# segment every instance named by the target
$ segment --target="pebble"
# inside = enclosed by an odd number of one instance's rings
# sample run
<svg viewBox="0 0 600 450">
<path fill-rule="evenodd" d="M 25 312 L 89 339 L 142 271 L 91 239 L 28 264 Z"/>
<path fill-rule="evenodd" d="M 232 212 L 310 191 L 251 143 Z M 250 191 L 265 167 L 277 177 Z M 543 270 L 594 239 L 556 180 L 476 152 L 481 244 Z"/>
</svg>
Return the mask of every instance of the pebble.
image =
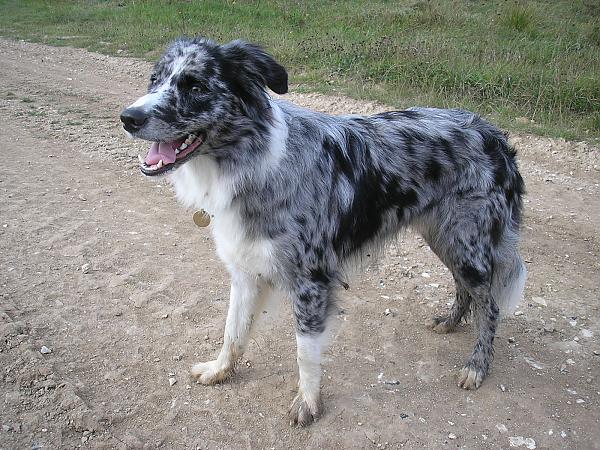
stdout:
<svg viewBox="0 0 600 450">
<path fill-rule="evenodd" d="M 569 365 L 575 365 L 575 361 L 572 359 L 567 359 L 566 362 Z"/>
<path fill-rule="evenodd" d="M 526 448 L 531 450 L 536 449 L 536 444 L 533 438 L 525 438 L 522 436 L 515 436 L 513 437 L 509 437 L 509 443 L 511 447 L 518 447 L 525 446 Z"/>
<path fill-rule="evenodd" d="M 587 329 L 581 329 L 580 333 L 582 337 L 588 339 L 586 338 L 591 338 L 595 335 L 594 334 L 591 330 Z"/>
<path fill-rule="evenodd" d="M 567 437 L 567 433 L 564 431 L 562 431 L 561 430 L 560 435 L 562 438 L 566 438 Z"/>
<path fill-rule="evenodd" d="M 175 384 L 176 384 L 177 381 L 175 377 L 169 377 L 168 382 L 169 380 L 169 385 L 172 386 Z"/>
<path fill-rule="evenodd" d="M 600 356 L 600 350 L 594 350 L 593 353 L 593 355 L 598 356 Z"/>
<path fill-rule="evenodd" d="M 40 352 L 40 353 L 44 354 L 48 354 L 52 352 L 52 350 L 46 346 L 45 345 L 41 347 Z"/>
<path fill-rule="evenodd" d="M 524 314 L 524 312 L 520 310 L 514 312 L 514 316 L 520 316 Z"/>
<path fill-rule="evenodd" d="M 426 272 L 424 272 L 420 275 L 425 278 L 430 278 L 430 274 Z"/>
<path fill-rule="evenodd" d="M 392 314 L 392 311 L 388 308 L 386 308 L 384 312 L 384 315 L 388 316 Z"/>
<path fill-rule="evenodd" d="M 456 434 L 452 433 L 449 433 L 448 436 L 448 438 L 453 440 L 457 438 Z"/>
<path fill-rule="evenodd" d="M 535 369 L 540 370 L 544 368 L 543 364 L 542 364 L 539 362 L 530 357 L 524 357 L 524 359 L 529 365 Z"/>
<path fill-rule="evenodd" d="M 543 306 L 547 306 L 547 304 L 544 298 L 540 297 L 532 297 L 532 301 L 537 304 Z"/>
<path fill-rule="evenodd" d="M 502 384 L 500 384 L 500 388 L 502 392 L 506 392 L 506 386 Z"/>
<path fill-rule="evenodd" d="M 81 270 L 83 274 L 88 274 L 90 271 L 91 267 L 89 263 L 86 263 L 81 266 Z"/>
<path fill-rule="evenodd" d="M 87 199 L 83 194 L 79 194 L 78 197 L 81 201 L 87 201 Z"/>
<path fill-rule="evenodd" d="M 504 433 L 508 432 L 508 431 L 507 427 L 503 424 L 496 424 L 496 427 L 500 433 Z"/>
</svg>

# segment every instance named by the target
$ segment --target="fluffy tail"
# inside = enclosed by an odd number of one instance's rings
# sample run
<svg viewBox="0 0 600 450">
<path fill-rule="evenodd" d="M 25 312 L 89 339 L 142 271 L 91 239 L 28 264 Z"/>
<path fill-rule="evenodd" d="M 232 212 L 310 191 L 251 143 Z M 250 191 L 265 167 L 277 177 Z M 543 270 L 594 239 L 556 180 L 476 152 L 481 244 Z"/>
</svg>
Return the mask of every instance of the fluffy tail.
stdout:
<svg viewBox="0 0 600 450">
<path fill-rule="evenodd" d="M 515 251 L 512 257 L 502 263 L 495 266 L 491 289 L 491 293 L 499 308 L 502 316 L 506 316 L 512 314 L 523 297 L 524 288 L 527 275 L 527 271 L 519 254 Z"/>
</svg>

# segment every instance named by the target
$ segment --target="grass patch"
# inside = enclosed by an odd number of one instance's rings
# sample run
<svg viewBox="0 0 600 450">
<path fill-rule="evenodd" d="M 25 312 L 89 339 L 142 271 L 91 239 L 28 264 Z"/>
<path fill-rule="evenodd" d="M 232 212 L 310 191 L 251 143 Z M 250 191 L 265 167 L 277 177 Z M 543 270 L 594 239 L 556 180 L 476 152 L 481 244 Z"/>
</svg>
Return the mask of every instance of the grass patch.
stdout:
<svg viewBox="0 0 600 450">
<path fill-rule="evenodd" d="M 170 40 L 177 36 L 203 34 L 221 42 L 241 37 L 262 44 L 290 70 L 290 81 L 301 84 L 303 89 L 380 100 L 396 108 L 418 105 L 467 108 L 488 115 L 506 128 L 519 128 L 516 118 L 525 117 L 533 121 L 532 129 L 537 133 L 600 140 L 600 5 L 592 0 L 532 0 L 527 2 L 496 0 L 484 2 L 355 0 L 298 2 L 289 0 L 169 1 L 99 0 L 73 1 L 0 0 L 0 34 L 58 45 L 71 45 L 111 54 L 129 55 L 154 60 Z"/>
</svg>

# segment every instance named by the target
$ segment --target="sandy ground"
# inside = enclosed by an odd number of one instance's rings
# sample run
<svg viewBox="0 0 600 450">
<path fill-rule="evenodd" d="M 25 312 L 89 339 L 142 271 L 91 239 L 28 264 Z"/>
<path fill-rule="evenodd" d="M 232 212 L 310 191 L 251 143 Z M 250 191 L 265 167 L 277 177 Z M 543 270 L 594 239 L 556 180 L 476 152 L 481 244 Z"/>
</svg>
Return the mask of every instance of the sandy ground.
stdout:
<svg viewBox="0 0 600 450">
<path fill-rule="evenodd" d="M 467 392 L 456 387 L 455 374 L 471 350 L 473 339 L 470 324 L 451 335 L 436 335 L 423 326 L 427 318 L 448 309 L 453 296 L 450 275 L 418 237 L 408 234 L 389 248 L 384 258 L 351 281 L 351 290 L 342 293 L 332 343 L 325 355 L 323 389 L 326 412 L 321 421 L 306 429 L 292 429 L 285 418 L 296 384 L 295 344 L 290 312 L 285 301 L 279 311 L 267 311 L 235 377 L 227 384 L 209 388 L 192 383 L 187 373 L 193 363 L 214 358 L 220 346 L 228 299 L 228 275 L 215 255 L 208 231 L 194 227 L 190 213 L 177 205 L 165 180 L 142 178 L 136 167 L 136 156 L 147 145 L 127 140 L 118 123 L 119 110 L 143 93 L 150 65 L 141 61 L 0 39 L 0 151 L 3 167 L 0 176 L 0 448 L 380 448 L 600 448 L 600 242 L 599 149 L 583 144 L 530 136 L 513 136 L 528 189 L 522 249 L 530 274 L 523 303 L 515 316 L 504 320 L 499 329 L 493 371 L 479 391 Z M 333 113 L 368 113 L 384 109 L 379 105 L 317 95 L 290 94 L 291 101 Z"/>
</svg>

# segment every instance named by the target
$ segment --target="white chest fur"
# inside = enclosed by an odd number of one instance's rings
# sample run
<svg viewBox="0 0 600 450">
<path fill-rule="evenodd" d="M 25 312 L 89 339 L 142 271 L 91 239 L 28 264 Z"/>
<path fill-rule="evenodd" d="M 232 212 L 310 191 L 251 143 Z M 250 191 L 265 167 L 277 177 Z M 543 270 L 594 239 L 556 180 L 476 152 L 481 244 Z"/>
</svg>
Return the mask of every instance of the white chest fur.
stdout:
<svg viewBox="0 0 600 450">
<path fill-rule="evenodd" d="M 273 245 L 271 241 L 266 239 L 250 239 L 246 232 L 242 218 L 236 206 L 232 205 L 233 191 L 233 182 L 223 175 L 219 170 L 217 165 L 211 158 L 198 156 L 177 170 L 170 178 L 179 202 L 189 208 L 206 210 L 213 218 L 210 226 L 216 243 L 218 255 L 228 267 L 230 271 L 242 270 L 246 273 L 269 276 L 273 273 L 272 261 Z"/>
</svg>

